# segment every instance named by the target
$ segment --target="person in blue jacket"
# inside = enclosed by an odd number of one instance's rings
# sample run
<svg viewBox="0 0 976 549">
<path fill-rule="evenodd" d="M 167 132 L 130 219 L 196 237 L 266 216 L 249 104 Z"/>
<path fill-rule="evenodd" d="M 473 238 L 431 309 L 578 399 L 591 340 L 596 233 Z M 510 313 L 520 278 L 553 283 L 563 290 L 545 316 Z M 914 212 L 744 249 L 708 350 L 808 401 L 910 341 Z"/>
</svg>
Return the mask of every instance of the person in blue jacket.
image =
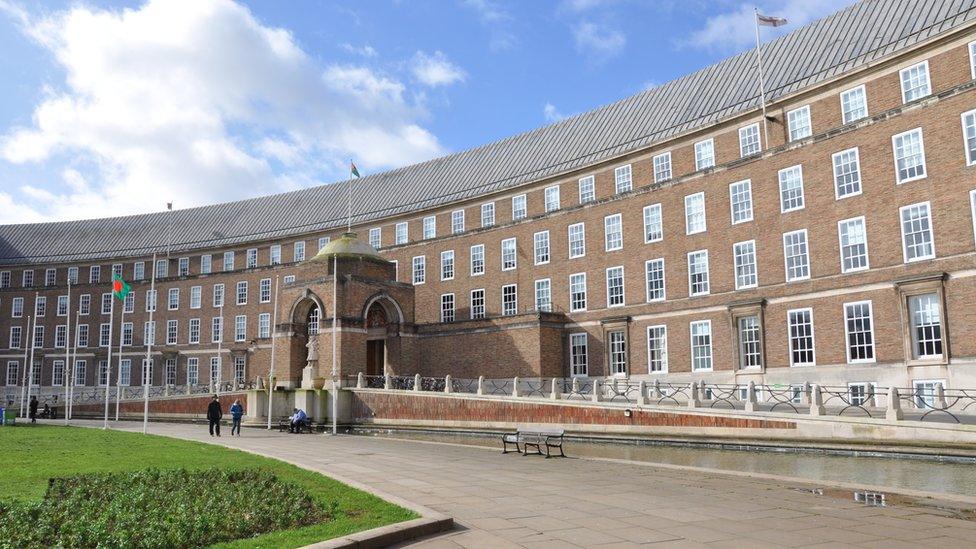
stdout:
<svg viewBox="0 0 976 549">
<path fill-rule="evenodd" d="M 234 435 L 236 430 L 237 436 L 240 436 L 242 418 L 245 412 L 244 408 L 239 399 L 234 402 L 230 408 L 230 413 L 232 417 L 232 429 L 231 434 Z"/>
</svg>

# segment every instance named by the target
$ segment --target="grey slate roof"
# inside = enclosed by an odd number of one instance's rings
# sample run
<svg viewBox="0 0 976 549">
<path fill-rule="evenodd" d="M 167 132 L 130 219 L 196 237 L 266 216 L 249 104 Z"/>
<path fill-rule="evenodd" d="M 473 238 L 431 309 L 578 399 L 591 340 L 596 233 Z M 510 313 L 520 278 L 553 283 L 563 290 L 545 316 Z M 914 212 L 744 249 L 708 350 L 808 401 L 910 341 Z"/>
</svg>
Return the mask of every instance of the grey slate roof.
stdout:
<svg viewBox="0 0 976 549">
<path fill-rule="evenodd" d="M 758 107 L 759 101 L 754 51 L 750 50 L 671 82 L 583 114 L 474 149 L 354 180 L 354 224 L 458 201 L 577 169 L 630 152 Z M 0 264 L 101 259 L 148 254 L 166 249 L 171 222 L 173 251 L 186 251 L 335 229 L 345 225 L 345 184 L 330 184 L 287 193 L 182 210 L 114 218 L 0 226 Z M 866 0 L 763 45 L 763 56 L 769 100 L 779 98 L 826 80 L 975 20 L 976 0 Z"/>
</svg>

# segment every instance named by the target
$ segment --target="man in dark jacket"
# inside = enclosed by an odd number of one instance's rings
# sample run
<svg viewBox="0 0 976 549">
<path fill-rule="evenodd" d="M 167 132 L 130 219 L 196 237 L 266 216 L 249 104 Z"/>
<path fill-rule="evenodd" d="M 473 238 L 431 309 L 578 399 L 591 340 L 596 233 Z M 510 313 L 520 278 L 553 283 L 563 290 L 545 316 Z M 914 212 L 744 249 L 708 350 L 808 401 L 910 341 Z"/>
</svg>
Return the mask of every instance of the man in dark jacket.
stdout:
<svg viewBox="0 0 976 549">
<path fill-rule="evenodd" d="M 220 421 L 222 417 L 222 409 L 217 395 L 214 395 L 212 401 L 209 403 L 207 411 L 207 418 L 209 422 L 209 429 L 210 435 L 220 437 Z"/>
<path fill-rule="evenodd" d="M 36 423 L 37 413 L 39 403 L 36 396 L 32 396 L 29 405 L 29 417 L 32 423 Z"/>
</svg>

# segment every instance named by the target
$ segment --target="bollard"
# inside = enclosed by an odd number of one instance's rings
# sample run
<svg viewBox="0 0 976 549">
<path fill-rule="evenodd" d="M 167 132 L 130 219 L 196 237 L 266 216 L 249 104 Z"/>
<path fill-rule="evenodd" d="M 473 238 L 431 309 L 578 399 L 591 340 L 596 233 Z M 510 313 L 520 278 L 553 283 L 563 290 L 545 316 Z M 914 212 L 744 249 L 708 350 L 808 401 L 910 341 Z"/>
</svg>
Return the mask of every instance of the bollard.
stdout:
<svg viewBox="0 0 976 549">
<path fill-rule="evenodd" d="M 558 378 L 551 378 L 551 386 L 550 399 L 555 400 L 559 400 L 561 395 L 557 388 L 557 384 Z"/>
<path fill-rule="evenodd" d="M 701 406 L 699 391 L 699 386 L 697 382 L 692 382 L 690 385 L 690 394 L 687 403 L 687 408 L 696 408 Z"/>
<path fill-rule="evenodd" d="M 903 412 L 901 408 L 901 404 L 897 387 L 890 387 L 888 391 L 885 419 L 889 421 L 898 421 L 903 419 Z"/>
<path fill-rule="evenodd" d="M 576 394 L 580 394 L 579 378 L 577 377 L 573 377 L 572 380 L 572 392 Z"/>
<path fill-rule="evenodd" d="M 388 390 L 391 389 L 392 385 L 392 380 L 390 375 L 385 373 L 384 378 L 384 389 Z"/>
<path fill-rule="evenodd" d="M 602 379 L 593 379 L 592 400 L 594 402 L 600 402 L 602 399 Z"/>
<path fill-rule="evenodd" d="M 478 380 L 477 389 L 477 395 L 483 395 L 484 393 L 484 376 L 482 375 L 483 376 L 479 376 Z"/>
<path fill-rule="evenodd" d="M 421 391 L 421 377 L 419 373 L 416 373 L 414 379 L 414 385 L 413 390 L 418 392 Z"/>
<path fill-rule="evenodd" d="M 363 372 L 359 372 L 357 376 L 357 388 L 361 388 L 359 389 L 365 388 L 365 377 Z"/>
<path fill-rule="evenodd" d="M 647 389 L 645 380 L 640 380 L 638 386 L 639 395 L 637 401 L 638 405 L 643 406 L 649 404 L 647 396 Z"/>
<path fill-rule="evenodd" d="M 745 411 L 750 412 L 756 412 L 756 407 L 757 401 L 754 381 L 750 381 L 747 387 L 747 396 L 745 406 Z"/>
<path fill-rule="evenodd" d="M 821 416 L 825 414 L 825 408 L 823 404 L 823 399 L 820 386 L 816 384 L 812 386 L 811 396 L 810 413 L 811 416 Z"/>
<path fill-rule="evenodd" d="M 809 405 L 811 401 L 811 396 L 812 388 L 810 382 L 804 382 L 802 389 L 801 400 L 801 404 L 805 405 Z"/>
<path fill-rule="evenodd" d="M 452 393 L 452 380 L 450 375 L 449 374 L 445 376 L 445 384 L 444 393 L 448 393 L 448 394 Z"/>
<path fill-rule="evenodd" d="M 516 398 L 520 396 L 519 393 L 519 377 L 516 376 L 513 381 L 513 387 L 512 396 Z"/>
</svg>

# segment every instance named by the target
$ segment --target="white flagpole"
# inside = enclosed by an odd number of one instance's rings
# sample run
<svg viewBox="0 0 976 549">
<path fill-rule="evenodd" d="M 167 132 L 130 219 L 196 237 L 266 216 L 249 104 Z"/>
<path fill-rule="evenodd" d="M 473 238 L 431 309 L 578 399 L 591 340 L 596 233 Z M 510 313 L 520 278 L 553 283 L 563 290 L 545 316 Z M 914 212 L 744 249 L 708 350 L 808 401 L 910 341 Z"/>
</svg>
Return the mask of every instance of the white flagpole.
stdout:
<svg viewBox="0 0 976 549">
<path fill-rule="evenodd" d="M 65 357 L 65 364 L 62 371 L 65 395 L 64 408 L 64 423 L 68 426 L 68 419 L 67 410 L 69 395 L 69 384 L 68 375 L 70 371 L 71 337 L 70 307 L 71 305 L 71 282 L 69 277 L 67 284 L 68 291 L 67 296 L 66 325 L 66 341 L 65 346 L 66 350 Z"/>
<path fill-rule="evenodd" d="M 74 339 L 73 348 L 71 355 L 71 369 L 70 388 L 67 415 L 69 419 L 71 419 L 73 407 L 73 399 L 74 389 L 76 382 L 76 369 L 77 357 L 78 335 L 77 333 L 79 328 L 81 312 L 80 307 L 76 312 L 76 331 Z"/>
<path fill-rule="evenodd" d="M 110 293 L 110 316 L 107 357 L 105 370 L 106 380 L 105 386 L 104 415 L 103 429 L 108 429 L 109 407 L 109 397 L 111 385 L 110 381 L 111 379 L 112 341 L 114 322 L 114 274 L 113 272 L 112 289 L 112 293 Z M 101 370 L 99 367 L 98 375 L 101 376 Z"/>
<path fill-rule="evenodd" d="M 332 337 L 332 364 L 331 371 L 333 384 L 332 391 L 332 436 L 337 435 L 337 401 L 338 395 L 337 372 L 337 340 L 338 336 L 337 325 L 337 288 L 339 280 L 337 269 L 337 262 L 338 254 L 334 254 L 333 259 L 333 294 L 332 298 L 333 304 Z"/>
<path fill-rule="evenodd" d="M 120 316 L 120 334 L 118 352 L 118 365 L 116 386 L 115 421 L 119 421 L 120 411 L 121 387 L 120 383 L 121 379 L 122 355 L 123 350 L 124 334 L 125 301 L 123 298 L 123 303 L 122 312 Z M 130 370 L 130 377 L 131 375 L 131 368 Z"/>
<path fill-rule="evenodd" d="M 29 376 L 29 353 L 32 353 L 33 342 L 34 340 L 33 333 L 34 331 L 31 325 L 32 315 L 27 315 L 27 334 L 24 335 L 30 340 L 30 347 L 25 342 L 24 349 L 24 367 L 21 375 L 22 379 L 21 404 L 19 414 L 21 418 L 27 418 L 26 404 L 27 400 L 27 384 Z"/>
<path fill-rule="evenodd" d="M 763 148 L 770 147 L 768 135 L 768 124 L 766 106 L 766 101 L 764 85 L 764 76 L 762 62 L 760 34 L 758 9 L 756 7 L 754 17 L 756 40 L 756 49 L 760 88 L 764 138 Z"/>
<path fill-rule="evenodd" d="M 270 327 L 272 340 L 271 353 L 272 353 L 270 365 L 268 391 L 269 389 L 268 402 L 268 430 L 272 429 L 272 406 L 274 386 L 275 360 L 276 341 L 275 332 L 275 328 L 277 317 L 278 305 L 279 275 L 275 276 L 275 290 L 273 308 L 273 313 Z"/>
<path fill-rule="evenodd" d="M 347 232 L 351 232 L 351 210 L 352 188 L 352 182 L 353 174 L 350 172 L 347 185 Z M 350 160 L 350 167 L 353 166 L 352 160 Z"/>
<path fill-rule="evenodd" d="M 143 434 L 147 434 L 148 424 L 149 394 L 149 384 L 151 380 L 147 374 L 147 368 L 151 369 L 151 353 L 152 345 L 156 335 L 155 325 L 153 323 L 153 316 L 159 300 L 157 299 L 155 287 L 156 259 L 156 254 L 154 253 L 152 261 L 152 268 L 150 294 L 153 299 L 152 305 L 149 309 L 149 325 L 152 330 L 152 338 L 146 341 L 146 357 L 141 371 L 144 390 L 144 405 Z"/>
<path fill-rule="evenodd" d="M 217 358 L 217 377 L 216 384 L 214 388 L 216 394 L 219 395 L 222 376 L 222 341 L 226 332 L 225 327 L 223 313 L 223 305 L 226 300 L 227 294 L 226 286 L 221 301 L 221 305 L 219 309 L 220 325 L 220 337 L 218 341 Z"/>
</svg>

